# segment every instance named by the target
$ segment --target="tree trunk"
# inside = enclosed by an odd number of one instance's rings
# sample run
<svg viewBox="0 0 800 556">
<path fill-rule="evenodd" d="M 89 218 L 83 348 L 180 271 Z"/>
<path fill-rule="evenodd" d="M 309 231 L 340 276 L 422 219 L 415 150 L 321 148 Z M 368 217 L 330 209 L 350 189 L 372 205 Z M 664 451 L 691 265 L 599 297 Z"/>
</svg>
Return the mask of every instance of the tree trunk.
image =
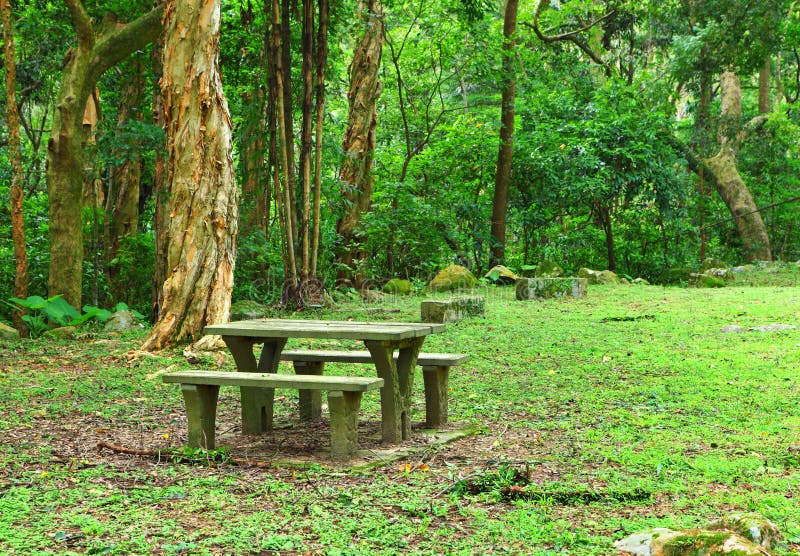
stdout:
<svg viewBox="0 0 800 556">
<path fill-rule="evenodd" d="M 81 307 L 83 247 L 82 198 L 83 180 L 83 114 L 88 99 L 101 75 L 110 67 L 154 40 L 161 29 L 160 23 L 161 10 L 157 8 L 128 25 L 118 25 L 110 15 L 96 30 L 90 17 L 80 0 L 65 0 L 72 17 L 72 22 L 78 36 L 77 45 L 68 51 L 66 56 L 47 155 L 47 174 L 50 232 L 50 267 L 48 288 L 50 297 L 61 293 L 72 306 Z"/>
<path fill-rule="evenodd" d="M 742 130 L 741 119 L 742 110 L 741 103 L 742 95 L 739 81 L 735 74 L 726 71 L 721 77 L 721 117 L 723 134 L 720 138 L 721 148 L 715 156 L 705 160 L 705 165 L 713 175 L 717 190 L 733 217 L 744 246 L 746 259 L 751 260 L 772 260 L 768 235 L 756 203 L 738 171 L 736 159 L 736 147 Z"/>
<path fill-rule="evenodd" d="M 764 64 L 759 71 L 758 90 L 758 106 L 760 114 L 765 114 L 771 112 L 770 85 L 771 62 L 769 56 L 767 56 Z"/>
<path fill-rule="evenodd" d="M 325 100 L 325 73 L 328 52 L 327 39 L 329 20 L 329 7 L 328 0 L 318 0 L 319 22 L 318 27 L 316 61 L 316 87 L 315 110 L 316 115 L 315 130 L 315 155 L 314 178 L 313 223 L 311 254 L 311 267 L 310 272 L 312 277 L 316 279 L 321 225 L 321 201 L 322 191 L 321 182 L 322 160 L 322 142 Z"/>
<path fill-rule="evenodd" d="M 156 324 L 144 343 L 143 350 L 158 350 L 172 343 L 201 336 L 205 325 L 228 321 L 236 253 L 235 244 L 238 225 L 237 193 L 231 150 L 231 119 L 223 93 L 218 64 L 219 48 L 220 0 L 168 0 L 165 6 L 164 74 L 161 82 L 164 98 L 169 166 L 167 277 L 162 287 L 163 304 Z"/>
<path fill-rule="evenodd" d="M 714 157 L 705 160 L 705 164 L 714 175 L 717 190 L 734 218 L 738 232 L 743 242 L 746 256 L 749 261 L 756 260 L 772 260 L 769 238 L 763 221 L 753 198 L 738 171 L 735 153 L 731 147 L 725 145 Z"/>
<path fill-rule="evenodd" d="M 344 156 L 339 175 L 341 194 L 345 204 L 345 213 L 337 223 L 336 230 L 339 236 L 339 262 L 341 266 L 337 278 L 344 282 L 353 275 L 353 262 L 360 249 L 360 243 L 356 237 L 356 228 L 361 216 L 370 206 L 373 189 L 372 171 L 375 142 L 375 132 L 377 123 L 376 102 L 380 94 L 379 72 L 383 42 L 383 8 L 380 0 L 359 0 L 359 11 L 364 28 L 364 34 L 360 43 L 356 48 L 350 68 L 350 77 L 348 122 L 342 145 Z"/>
<path fill-rule="evenodd" d="M 303 92 L 300 163 L 301 169 L 302 208 L 301 221 L 302 260 L 301 265 L 301 283 L 305 285 L 309 281 L 311 257 L 310 227 L 312 176 L 311 166 L 312 158 L 313 101 L 314 85 L 313 41 L 314 21 L 314 0 L 303 0 L 302 41 L 302 70 Z"/>
<path fill-rule="evenodd" d="M 501 105 L 501 122 L 493 204 L 491 227 L 491 236 L 492 240 L 490 262 L 490 267 L 505 263 L 506 219 L 512 166 L 515 110 L 515 80 L 514 69 L 515 65 L 514 52 L 515 43 L 514 38 L 518 7 L 518 0 L 507 0 L 504 18 L 503 75 L 503 87 Z"/>
<path fill-rule="evenodd" d="M 156 322 L 163 304 L 162 293 L 162 286 L 166 279 L 167 275 L 168 223 L 169 219 L 168 206 L 168 157 L 165 149 L 158 149 L 155 156 L 153 186 L 155 201 L 154 227 L 155 235 L 155 244 L 152 301 L 150 320 Z M 154 44 L 151 54 L 151 62 L 154 83 L 159 84 L 163 75 L 163 54 L 164 40 L 162 34 Z M 153 96 L 153 123 L 166 131 L 166 122 L 164 110 L 164 98 L 157 86 Z M 155 5 L 164 7 L 164 0 L 155 0 Z"/>
<path fill-rule="evenodd" d="M 119 272 L 119 265 L 114 262 L 117 256 L 122 241 L 125 236 L 136 234 L 138 228 L 140 185 L 142 166 L 142 159 L 138 153 L 133 153 L 129 159 L 113 169 L 108 185 L 108 194 L 106 202 L 104 228 L 106 254 L 105 259 L 110 286 L 115 301 L 123 300 L 124 296 L 123 286 L 118 282 Z M 122 127 L 128 120 L 143 121 L 143 113 L 141 108 L 144 103 L 144 94 L 145 82 L 141 60 L 137 60 L 132 66 L 129 79 L 122 88 L 118 116 L 118 127 Z"/>
<path fill-rule="evenodd" d="M 268 134 L 266 115 L 266 97 L 265 90 L 259 86 L 245 93 L 242 100 L 245 106 L 249 108 L 245 117 L 244 128 L 239 138 L 240 158 L 240 168 L 242 177 L 241 188 L 243 205 L 248 207 L 248 211 L 240 220 L 242 230 L 255 228 L 266 232 L 268 215 L 266 210 L 269 198 L 268 173 L 265 161 L 266 141 Z"/>
<path fill-rule="evenodd" d="M 11 8 L 9 0 L 0 0 L 0 15 L 2 19 L 6 95 L 6 108 L 8 131 L 8 143 L 12 174 L 9 194 L 14 258 L 15 262 L 14 296 L 21 299 L 28 298 L 28 267 L 24 223 L 22 186 L 24 175 L 21 156 L 19 111 L 16 96 L 16 64 L 13 26 Z M 13 318 L 15 326 L 24 337 L 27 330 L 19 312 L 14 312 Z"/>
</svg>

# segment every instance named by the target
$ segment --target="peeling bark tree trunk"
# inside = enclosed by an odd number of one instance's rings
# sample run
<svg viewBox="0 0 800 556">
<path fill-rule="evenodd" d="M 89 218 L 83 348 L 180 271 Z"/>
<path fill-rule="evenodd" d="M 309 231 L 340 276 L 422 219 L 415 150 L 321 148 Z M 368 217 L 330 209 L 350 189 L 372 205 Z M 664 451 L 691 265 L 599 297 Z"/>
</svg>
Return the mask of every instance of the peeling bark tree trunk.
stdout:
<svg viewBox="0 0 800 556">
<path fill-rule="evenodd" d="M 12 169 L 12 176 L 9 195 L 15 265 L 14 296 L 21 299 L 28 298 L 28 267 L 24 225 L 22 184 L 24 175 L 21 158 L 19 113 L 16 97 L 16 64 L 13 25 L 9 0 L 0 0 L 0 14 L 2 21 L 6 94 L 6 112 L 7 116 L 9 156 Z M 27 330 L 18 311 L 13 316 L 15 327 L 24 335 Z"/>
<path fill-rule="evenodd" d="M 124 293 L 119 282 L 119 265 L 114 262 L 124 237 L 136 234 L 138 228 L 140 185 L 142 166 L 142 158 L 137 154 L 132 154 L 131 158 L 113 169 L 106 202 L 105 233 L 106 264 L 110 287 L 116 301 L 123 299 Z M 144 102 L 144 92 L 145 82 L 141 60 L 137 60 L 132 66 L 132 74 L 122 89 L 118 117 L 118 127 L 123 127 L 127 121 L 143 121 L 142 106 Z"/>
<path fill-rule="evenodd" d="M 767 231 L 752 195 L 738 172 L 736 157 L 736 145 L 740 138 L 742 128 L 741 123 L 741 88 L 737 75 L 726 71 L 721 78 L 721 129 L 726 130 L 721 138 L 721 149 L 715 156 L 705 160 L 705 165 L 713 175 L 716 188 L 732 215 L 744 246 L 746 256 L 748 260 L 771 260 L 772 256 Z"/>
<path fill-rule="evenodd" d="M 337 223 L 336 230 L 339 236 L 339 249 L 338 260 L 341 265 L 337 277 L 341 282 L 353 275 L 353 262 L 360 249 L 356 236 L 356 228 L 361 216 L 370 206 L 373 189 L 372 171 L 375 142 L 375 132 L 377 123 L 376 102 L 380 94 L 379 70 L 383 43 L 383 8 L 380 0 L 361 0 L 358 5 L 365 31 L 362 39 L 355 51 L 350 68 L 350 77 L 348 122 L 342 145 L 344 158 L 339 175 L 341 194 L 345 204 L 345 213 Z"/>
<path fill-rule="evenodd" d="M 67 52 L 47 154 L 47 174 L 50 226 L 50 268 L 48 285 L 49 295 L 63 294 L 65 299 L 74 306 L 81 307 L 83 247 L 82 198 L 83 182 L 83 116 L 87 101 L 101 75 L 109 68 L 155 39 L 161 30 L 159 23 L 161 11 L 157 8 L 128 25 L 118 25 L 111 15 L 96 27 L 80 0 L 65 0 L 72 17 L 72 22 L 78 37 L 77 45 Z"/>
<path fill-rule="evenodd" d="M 162 286 L 166 279 L 167 273 L 167 259 L 168 239 L 167 235 L 168 211 L 168 182 L 166 142 L 164 148 L 157 150 L 154 165 L 153 188 L 155 203 L 154 225 L 155 239 L 154 268 L 152 286 L 152 304 L 150 318 L 151 322 L 155 322 L 159 316 L 162 303 Z M 159 84 L 163 75 L 163 52 L 164 40 L 162 34 L 154 45 L 151 54 L 151 61 L 154 83 Z M 153 93 L 153 124 L 166 130 L 164 108 L 164 100 L 160 90 L 156 87 Z M 155 0 L 155 5 L 163 7 L 164 0 Z"/>
<path fill-rule="evenodd" d="M 321 202 L 322 138 L 324 118 L 325 96 L 325 73 L 328 52 L 327 41 L 329 18 L 329 9 L 328 0 L 318 0 L 319 22 L 318 29 L 316 59 L 316 86 L 315 109 L 316 117 L 315 130 L 315 156 L 314 179 L 313 224 L 311 255 L 311 267 L 310 272 L 312 277 L 316 278 L 321 225 Z"/>
<path fill-rule="evenodd" d="M 501 99 L 501 116 L 500 139 L 497 162 L 491 226 L 492 247 L 489 267 L 504 264 L 505 260 L 506 226 L 506 219 L 512 166 L 515 110 L 515 81 L 514 68 L 516 62 L 514 58 L 514 36 L 516 25 L 518 6 L 518 0 L 507 0 L 505 10 L 503 31 L 504 35 L 503 58 L 503 87 Z"/>
<path fill-rule="evenodd" d="M 167 278 L 162 287 L 163 304 L 156 324 L 144 343 L 143 349 L 156 350 L 178 341 L 201 336 L 204 325 L 228 321 L 235 260 L 235 244 L 238 222 L 237 195 L 231 152 L 231 120 L 222 89 L 218 64 L 220 16 L 219 0 L 168 0 L 164 17 L 165 37 L 162 88 L 167 129 L 169 168 Z"/>
</svg>

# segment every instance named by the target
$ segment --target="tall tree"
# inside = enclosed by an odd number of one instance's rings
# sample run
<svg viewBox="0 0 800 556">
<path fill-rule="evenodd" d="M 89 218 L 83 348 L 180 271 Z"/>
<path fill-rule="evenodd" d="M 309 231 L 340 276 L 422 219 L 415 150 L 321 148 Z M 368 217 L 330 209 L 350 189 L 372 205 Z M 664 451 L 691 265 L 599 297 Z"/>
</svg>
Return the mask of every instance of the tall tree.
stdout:
<svg viewBox="0 0 800 556">
<path fill-rule="evenodd" d="M 339 236 L 339 249 L 338 260 L 340 267 L 337 278 L 344 281 L 353 276 L 353 263 L 360 249 L 357 237 L 357 227 L 362 213 L 370 207 L 373 189 L 372 169 L 375 145 L 375 131 L 377 123 L 376 103 L 381 91 L 379 72 L 384 37 L 383 8 L 380 0 L 359 0 L 358 9 L 365 33 L 355 51 L 349 68 L 350 80 L 348 95 L 348 121 L 342 144 L 343 160 L 339 175 L 342 197 L 345 203 L 344 215 L 337 221 L 336 230 Z"/>
<path fill-rule="evenodd" d="M 501 98 L 501 114 L 500 137 L 496 169 L 491 228 L 492 240 L 490 266 L 504 264 L 505 258 L 506 226 L 506 216 L 508 209 L 508 200 L 512 166 L 515 110 L 515 38 L 518 4 L 518 0 L 506 0 L 503 30 L 504 41 L 503 48 L 503 86 Z"/>
<path fill-rule="evenodd" d="M 201 336 L 204 325 L 228 321 L 236 253 L 235 244 L 238 226 L 237 194 L 231 151 L 231 120 L 222 87 L 218 64 L 219 48 L 220 0 L 168 0 L 164 12 L 165 41 L 162 86 L 167 133 L 168 165 L 168 225 L 167 276 L 162 288 L 162 303 L 156 324 L 144 342 L 143 349 L 156 350 L 178 341 Z"/>
<path fill-rule="evenodd" d="M 9 156 L 12 168 L 12 179 L 10 189 L 10 207 L 15 264 L 14 295 L 18 298 L 26 299 L 28 290 L 28 268 L 24 224 L 23 203 L 23 185 L 24 171 L 22 164 L 20 141 L 20 125 L 16 92 L 16 60 L 12 14 L 9 0 L 0 0 L 0 16 L 2 20 L 6 95 L 6 108 L 8 131 Z M 25 328 L 20 313 L 14 312 L 15 327 L 22 332 Z"/>
<path fill-rule="evenodd" d="M 317 266 L 321 228 L 321 204 L 322 188 L 321 184 L 322 166 L 322 142 L 325 102 L 325 73 L 328 55 L 329 4 L 328 0 L 318 0 L 319 24 L 318 23 L 315 57 L 315 83 L 316 87 L 315 94 L 315 154 L 313 198 L 313 223 L 310 272 L 313 279 L 317 277 Z"/>
<path fill-rule="evenodd" d="M 47 182 L 50 207 L 50 267 L 48 287 L 49 295 L 63 294 L 66 300 L 74 306 L 81 306 L 83 248 L 82 197 L 84 179 L 83 156 L 83 122 L 84 108 L 100 76 L 109 68 L 154 40 L 161 31 L 161 10 L 157 8 L 128 24 L 119 24 L 111 13 L 99 24 L 94 23 L 81 0 L 65 0 L 70 12 L 73 26 L 77 34 L 77 44 L 66 53 L 61 85 L 53 118 L 52 134 L 48 144 Z"/>
</svg>

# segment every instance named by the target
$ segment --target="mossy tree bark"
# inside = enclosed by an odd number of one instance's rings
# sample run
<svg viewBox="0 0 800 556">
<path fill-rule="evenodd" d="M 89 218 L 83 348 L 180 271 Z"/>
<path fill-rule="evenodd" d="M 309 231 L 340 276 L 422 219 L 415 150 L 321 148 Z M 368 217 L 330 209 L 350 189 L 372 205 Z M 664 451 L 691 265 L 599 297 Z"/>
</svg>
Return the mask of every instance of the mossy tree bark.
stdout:
<svg viewBox="0 0 800 556">
<path fill-rule="evenodd" d="M 372 171 L 377 120 L 376 103 L 381 91 L 379 71 L 384 39 L 383 8 L 380 0 L 359 0 L 358 7 L 364 29 L 364 34 L 354 53 L 350 69 L 350 76 L 348 122 L 342 145 L 344 156 L 339 175 L 341 195 L 345 205 L 344 213 L 337 223 L 336 230 L 339 236 L 339 246 L 338 261 L 341 265 L 337 278 L 344 281 L 353 276 L 353 264 L 360 249 L 356 233 L 361 214 L 370 207 L 373 189 Z"/>
<path fill-rule="evenodd" d="M 111 14 L 96 26 L 80 0 L 65 0 L 72 18 L 72 23 L 77 33 L 77 45 L 69 50 L 66 56 L 60 89 L 53 118 L 52 134 L 47 149 L 47 177 L 50 224 L 50 268 L 48 284 L 49 295 L 63 294 L 65 299 L 74 306 L 81 307 L 83 249 L 82 194 L 84 177 L 83 160 L 83 114 L 88 99 L 101 75 L 109 68 L 154 40 L 162 29 L 160 23 L 161 11 L 158 7 L 129 24 L 118 24 Z"/>
<path fill-rule="evenodd" d="M 716 155 L 705 160 L 705 165 L 713 176 L 716 188 L 732 215 L 739 234 L 742 240 L 747 260 L 771 260 L 772 256 L 768 234 L 759 210 L 751 193 L 738 171 L 736 158 L 738 145 L 746 136 L 748 130 L 763 123 L 765 116 L 758 116 L 746 125 L 742 126 L 741 86 L 738 77 L 730 72 L 724 72 L 721 77 L 721 123 L 720 150 Z"/>
<path fill-rule="evenodd" d="M 16 61 L 12 15 L 9 0 L 0 0 L 0 15 L 2 22 L 6 95 L 6 113 L 7 117 L 9 157 L 11 163 L 12 173 L 9 195 L 12 230 L 13 250 L 15 262 L 14 296 L 21 299 L 26 298 L 28 293 L 28 267 L 24 223 L 22 186 L 24 177 L 20 143 L 20 126 L 18 106 L 16 98 Z M 14 312 L 13 317 L 15 326 L 24 336 L 27 330 L 19 312 Z"/>
<path fill-rule="evenodd" d="M 218 63 L 219 50 L 220 0 L 169 0 L 164 7 L 165 38 L 162 89 L 167 130 L 168 178 L 167 277 L 161 289 L 162 304 L 157 322 L 142 346 L 145 350 L 156 350 L 181 340 L 198 338 L 206 324 L 224 322 L 228 319 L 236 253 L 235 244 L 238 225 L 237 193 L 231 151 L 231 121 L 221 82 Z"/>
</svg>

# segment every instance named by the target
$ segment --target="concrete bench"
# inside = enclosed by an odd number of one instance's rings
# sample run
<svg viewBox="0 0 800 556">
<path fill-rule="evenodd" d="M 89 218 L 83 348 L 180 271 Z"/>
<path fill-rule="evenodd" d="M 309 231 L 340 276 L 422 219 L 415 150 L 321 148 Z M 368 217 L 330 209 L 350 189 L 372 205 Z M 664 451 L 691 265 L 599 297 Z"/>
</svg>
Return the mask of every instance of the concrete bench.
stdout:
<svg viewBox="0 0 800 556">
<path fill-rule="evenodd" d="M 308 391 L 327 391 L 331 426 L 331 458 L 338 460 L 346 460 L 356 451 L 358 415 L 362 393 L 382 387 L 384 382 L 381 378 L 301 375 L 281 375 L 273 373 L 229 372 L 192 370 L 167 373 L 162 376 L 164 383 L 180 383 L 186 407 L 188 422 L 188 446 L 215 449 L 215 423 L 219 386 L 237 386 L 241 388 L 243 396 L 248 389 L 251 395 L 257 395 L 263 389 L 287 388 Z M 244 414 L 243 420 L 249 419 L 258 420 L 247 428 L 243 422 L 243 430 L 256 430 L 263 421 L 271 423 L 271 416 Z M 272 400 L 272 391 L 263 394 Z M 266 410 L 262 405 L 261 412 Z"/>
<path fill-rule="evenodd" d="M 448 420 L 448 393 L 449 371 L 451 367 L 466 362 L 469 358 L 467 354 L 426 353 L 418 355 L 417 364 L 422 367 L 426 402 L 426 427 L 437 428 L 446 424 Z M 373 360 L 368 351 L 302 350 L 288 350 L 282 352 L 280 358 L 285 361 L 292 361 L 296 374 L 322 376 L 325 362 L 372 364 Z M 313 420 L 319 418 L 321 410 L 321 399 L 318 392 L 300 390 L 300 415 L 303 420 Z"/>
</svg>

